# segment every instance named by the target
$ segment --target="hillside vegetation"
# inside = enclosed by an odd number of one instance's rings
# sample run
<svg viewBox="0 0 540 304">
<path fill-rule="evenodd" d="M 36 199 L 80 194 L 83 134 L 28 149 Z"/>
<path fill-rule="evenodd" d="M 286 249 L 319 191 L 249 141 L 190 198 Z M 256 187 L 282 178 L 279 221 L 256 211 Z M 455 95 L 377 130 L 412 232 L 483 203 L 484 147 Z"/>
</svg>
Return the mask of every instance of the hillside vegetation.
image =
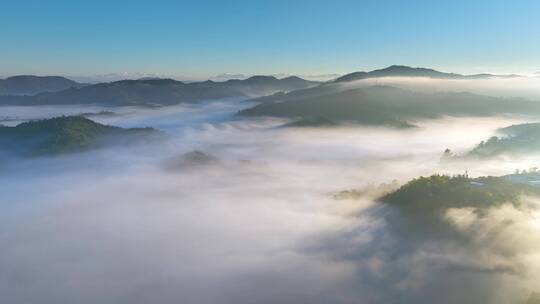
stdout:
<svg viewBox="0 0 540 304">
<path fill-rule="evenodd" d="M 410 181 L 395 191 L 385 195 L 380 200 L 400 208 L 407 210 L 422 212 L 436 212 L 443 211 L 449 208 L 461 208 L 465 207 L 482 208 L 496 206 L 505 203 L 519 204 L 521 195 L 540 195 L 540 189 L 526 184 L 512 182 L 502 177 L 486 177 L 470 178 L 465 175 L 450 176 L 444 175 L 433 175 L 429 177 L 420 177 Z"/>
<path fill-rule="evenodd" d="M 151 128 L 137 128 L 125 129 L 117 127 L 100 124 L 84 117 L 80 116 L 62 116 L 62 117 L 33 121 L 22 123 L 14 127 L 4 127 L 0 128 L 0 146 L 2 150 L 20 155 L 29 156 L 48 155 L 83 151 L 104 146 L 108 143 L 113 144 L 123 143 L 140 138 L 158 134 L 157 131 Z"/>
<path fill-rule="evenodd" d="M 337 123 L 349 122 L 367 125 L 382 125 L 400 127 L 411 127 L 410 120 L 434 118 L 445 116 L 492 116 L 507 113 L 540 113 L 540 103 L 519 99 L 508 99 L 485 96 L 468 93 L 438 93 L 428 94 L 415 92 L 387 86 L 376 86 L 340 91 L 336 91 L 335 86 L 328 85 L 315 88 L 271 96 L 262 99 L 260 104 L 238 113 L 243 116 L 263 116 L 284 117 L 311 120 L 325 120 Z"/>
</svg>

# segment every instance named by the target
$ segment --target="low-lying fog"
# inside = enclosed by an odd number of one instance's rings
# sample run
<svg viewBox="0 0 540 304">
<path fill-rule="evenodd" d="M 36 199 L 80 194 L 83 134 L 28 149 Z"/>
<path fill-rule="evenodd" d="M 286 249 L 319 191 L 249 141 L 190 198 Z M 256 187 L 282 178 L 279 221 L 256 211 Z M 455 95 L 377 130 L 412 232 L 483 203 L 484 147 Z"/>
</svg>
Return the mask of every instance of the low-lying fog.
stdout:
<svg viewBox="0 0 540 304">
<path fill-rule="evenodd" d="M 283 120 L 235 118 L 232 114 L 248 105 L 241 101 L 219 101 L 197 106 L 177 106 L 157 109 L 81 107 L 3 107 L 0 115 L 24 119 L 109 110 L 115 114 L 90 116 L 98 122 L 127 127 L 152 126 L 167 132 L 171 137 L 158 144 L 106 149 L 72 155 L 0 161 L 0 298 L 2 303 L 499 303 L 520 303 L 540 289 L 540 214 L 534 209 L 525 211 L 506 206 L 495 208 L 482 217 L 458 208 L 448 214 L 448 220 L 455 222 L 464 234 L 474 235 L 475 243 L 461 246 L 436 240 L 421 243 L 397 238 L 390 231 L 384 215 L 392 210 L 369 200 L 337 200 L 331 195 L 339 191 L 397 181 L 401 183 L 420 175 L 469 172 L 471 176 L 508 174 L 517 169 L 527 169 L 540 163 L 540 155 L 514 159 L 441 165 L 438 160 L 445 148 L 464 152 L 493 134 L 495 129 L 532 119 L 520 117 L 470 118 L 446 118 L 418 122 L 419 128 L 405 130 L 351 126 L 331 128 L 282 128 Z M 165 165 L 170 158 L 194 150 L 199 150 L 219 158 L 218 164 L 168 170 Z"/>
</svg>

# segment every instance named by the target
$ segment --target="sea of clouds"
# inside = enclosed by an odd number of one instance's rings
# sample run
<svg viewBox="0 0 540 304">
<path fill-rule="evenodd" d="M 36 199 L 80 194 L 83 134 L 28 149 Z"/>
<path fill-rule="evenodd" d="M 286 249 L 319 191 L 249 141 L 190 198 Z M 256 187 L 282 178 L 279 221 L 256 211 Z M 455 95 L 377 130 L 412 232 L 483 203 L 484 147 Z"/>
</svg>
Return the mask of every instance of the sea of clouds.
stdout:
<svg viewBox="0 0 540 304">
<path fill-rule="evenodd" d="M 503 206 L 491 208 L 481 216 L 469 209 L 451 209 L 443 217 L 456 231 L 456 237 L 442 239 L 414 232 L 422 229 L 390 207 L 370 197 L 338 200 L 332 195 L 341 190 L 354 189 L 396 181 L 401 184 L 417 176 L 437 173 L 458 174 L 466 172 L 473 176 L 506 174 L 537 165 L 540 155 L 494 161 L 442 164 L 438 161 L 444 148 L 463 152 L 492 135 L 497 128 L 531 119 L 522 117 L 444 118 L 417 122 L 418 128 L 404 130 L 350 126 L 331 128 L 283 128 L 284 120 L 265 118 L 239 118 L 233 115 L 250 103 L 231 100 L 160 108 L 105 108 L 94 106 L 3 107 L 1 114 L 23 120 L 106 110 L 117 114 L 92 117 L 95 121 L 125 127 L 152 126 L 165 132 L 169 137 L 157 143 L 103 149 L 78 154 L 26 159 L 0 159 L 0 303 L 412 303 L 521 303 L 540 290 L 540 214 L 533 199 L 526 207 Z M 195 149 L 219 158 L 218 164 L 170 170 L 166 161 Z M 406 226 L 411 233 L 399 232 Z"/>
</svg>

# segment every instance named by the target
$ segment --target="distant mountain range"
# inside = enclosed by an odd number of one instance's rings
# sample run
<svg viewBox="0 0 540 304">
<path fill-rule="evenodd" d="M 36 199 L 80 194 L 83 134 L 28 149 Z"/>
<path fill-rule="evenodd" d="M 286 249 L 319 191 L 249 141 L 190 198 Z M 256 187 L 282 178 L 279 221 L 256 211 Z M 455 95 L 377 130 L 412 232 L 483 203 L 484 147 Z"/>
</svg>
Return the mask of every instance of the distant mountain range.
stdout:
<svg viewBox="0 0 540 304">
<path fill-rule="evenodd" d="M 78 88 L 85 85 L 63 77 L 57 76 L 42 76 L 22 75 L 20 76 L 15 76 L 4 79 L 0 79 L 0 95 L 33 95 L 45 92 L 56 92 L 65 90 L 71 88 Z"/>
<path fill-rule="evenodd" d="M 300 119 L 292 126 L 314 126 L 329 125 L 346 122 L 368 125 L 383 125 L 399 127 L 411 127 L 410 120 L 426 118 L 437 118 L 445 115 L 456 116 L 490 116 L 510 113 L 523 114 L 540 114 L 540 103 L 521 99 L 508 99 L 484 96 L 470 93 L 434 93 L 428 94 L 415 92 L 387 86 L 376 86 L 337 91 L 334 86 L 320 86 L 313 89 L 297 91 L 286 94 L 278 94 L 263 98 L 263 102 L 251 108 L 241 111 L 238 115 L 249 116 L 263 116 L 286 117 Z"/>
<path fill-rule="evenodd" d="M 453 73 L 446 73 L 427 68 L 416 68 L 398 65 L 394 65 L 386 68 L 367 72 L 354 72 L 325 83 L 307 80 L 294 76 L 279 79 L 272 76 L 255 76 L 245 79 L 234 79 L 218 82 L 210 80 L 201 82 L 183 82 L 175 80 L 152 77 L 145 77 L 134 80 L 124 80 L 94 84 L 82 84 L 63 77 L 51 76 L 14 76 L 0 81 L 0 105 L 90 104 L 121 105 L 168 105 L 186 102 L 197 102 L 206 100 L 236 97 L 253 98 L 266 96 L 255 101 L 269 102 L 318 96 L 335 92 L 340 89 L 332 85 L 358 80 L 385 77 L 427 77 L 435 79 L 483 79 L 495 77 L 519 77 L 515 75 L 500 75 L 486 74 L 464 75 Z"/>
<path fill-rule="evenodd" d="M 293 91 L 288 93 L 278 93 L 254 99 L 259 105 L 242 111 L 238 114 L 246 116 L 270 116 L 294 118 L 299 119 L 288 126 L 329 126 L 345 122 L 349 122 L 370 125 L 389 125 L 399 127 L 407 127 L 412 125 L 407 121 L 424 118 L 433 118 L 445 115 L 462 116 L 484 116 L 508 113 L 518 113 L 523 114 L 540 113 L 540 103 L 519 99 L 506 99 L 483 96 L 467 93 L 443 93 L 425 94 L 404 90 L 389 86 L 355 87 L 341 85 L 356 80 L 385 77 L 426 77 L 434 79 L 480 79 L 494 77 L 520 77 L 516 75 L 499 76 L 488 74 L 465 75 L 441 72 L 431 69 L 395 65 L 386 68 L 367 72 L 357 72 L 345 75 L 334 80 L 315 87 Z"/>
<path fill-rule="evenodd" d="M 68 78 L 78 82 L 84 83 L 93 84 L 108 82 L 112 82 L 124 80 L 133 80 L 151 78 L 155 79 L 158 78 L 172 78 L 176 79 L 176 77 L 169 76 L 153 73 L 133 73 L 126 72 L 122 73 L 112 73 L 102 74 L 90 76 L 69 76 Z M 180 80 L 185 80 L 183 79 L 177 79 Z"/>
<path fill-rule="evenodd" d="M 319 82 L 309 81 L 294 76 L 280 79 L 270 76 L 254 76 L 244 80 L 230 80 L 222 82 L 211 81 L 186 83 L 171 79 L 153 79 L 125 80 L 107 83 L 101 83 L 92 85 L 73 87 L 62 91 L 41 93 L 34 96 L 0 96 L 0 105 L 29 105 L 62 104 L 94 104 L 117 105 L 168 105 L 186 102 L 197 102 L 207 100 L 236 97 L 256 97 L 285 91 L 285 92 L 313 87 L 319 84 Z"/>
<path fill-rule="evenodd" d="M 347 74 L 336 79 L 335 82 L 346 82 L 371 78 L 392 77 L 425 77 L 437 79 L 484 79 L 496 77 L 520 77 L 517 75 L 498 75 L 483 73 L 481 74 L 465 75 L 453 73 L 447 73 L 427 68 L 403 66 L 404 65 L 393 65 L 386 68 L 375 70 L 368 72 L 363 72 L 363 71 Z"/>
<path fill-rule="evenodd" d="M 262 97 L 252 100 L 263 103 L 280 102 L 291 100 L 296 100 L 302 98 L 312 97 L 331 94 L 343 91 L 343 87 L 339 84 L 351 82 L 358 80 L 370 79 L 386 77 L 420 77 L 436 79 L 477 79 L 504 78 L 521 77 L 521 76 L 512 74 L 506 75 L 498 75 L 483 73 L 484 74 L 464 75 L 453 73 L 446 73 L 427 68 L 417 68 L 399 65 L 395 65 L 382 69 L 375 70 L 368 72 L 356 72 L 344 75 L 331 81 L 325 82 L 316 87 L 294 91 L 286 94 L 281 92 L 275 94 Z"/>
</svg>

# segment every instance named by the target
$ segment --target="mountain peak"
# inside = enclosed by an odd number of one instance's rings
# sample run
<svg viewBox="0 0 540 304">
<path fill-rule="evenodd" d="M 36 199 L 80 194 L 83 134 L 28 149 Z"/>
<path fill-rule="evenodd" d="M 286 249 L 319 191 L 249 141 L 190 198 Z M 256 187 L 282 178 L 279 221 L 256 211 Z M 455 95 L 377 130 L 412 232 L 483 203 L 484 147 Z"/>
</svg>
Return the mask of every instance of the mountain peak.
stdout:
<svg viewBox="0 0 540 304">
<path fill-rule="evenodd" d="M 423 71 L 427 71 L 438 72 L 433 69 L 420 67 L 414 67 L 402 65 L 392 65 L 390 66 L 382 69 L 376 70 L 374 71 L 380 71 L 399 72 L 406 72 Z"/>
<path fill-rule="evenodd" d="M 494 76 L 489 74 L 475 75 L 468 76 L 454 73 L 441 72 L 430 68 L 418 67 L 413 67 L 402 65 L 391 65 L 391 66 L 381 69 L 374 70 L 369 72 L 356 72 L 345 75 L 336 79 L 335 82 L 345 82 L 370 78 L 391 77 L 426 77 L 438 79 L 458 79 L 475 77 L 478 78 L 486 78 Z"/>
<path fill-rule="evenodd" d="M 246 81 L 273 81 L 278 80 L 277 78 L 273 76 L 259 75 L 254 75 L 256 76 L 252 76 L 246 79 Z"/>
<path fill-rule="evenodd" d="M 289 76 L 281 79 L 281 80 L 290 81 L 304 81 L 306 80 L 301 78 L 297 76 L 292 75 L 294 76 Z"/>
<path fill-rule="evenodd" d="M 125 80 L 121 80 L 112 82 L 109 84 L 119 84 L 123 85 L 136 84 L 140 84 L 161 85 L 166 85 L 183 84 L 183 82 L 168 78 L 152 78 L 151 79 L 147 79 Z"/>
<path fill-rule="evenodd" d="M 410 66 L 402 65 L 392 65 L 386 68 L 381 69 L 384 70 L 407 70 L 420 69 L 418 68 L 414 68 Z"/>
</svg>

